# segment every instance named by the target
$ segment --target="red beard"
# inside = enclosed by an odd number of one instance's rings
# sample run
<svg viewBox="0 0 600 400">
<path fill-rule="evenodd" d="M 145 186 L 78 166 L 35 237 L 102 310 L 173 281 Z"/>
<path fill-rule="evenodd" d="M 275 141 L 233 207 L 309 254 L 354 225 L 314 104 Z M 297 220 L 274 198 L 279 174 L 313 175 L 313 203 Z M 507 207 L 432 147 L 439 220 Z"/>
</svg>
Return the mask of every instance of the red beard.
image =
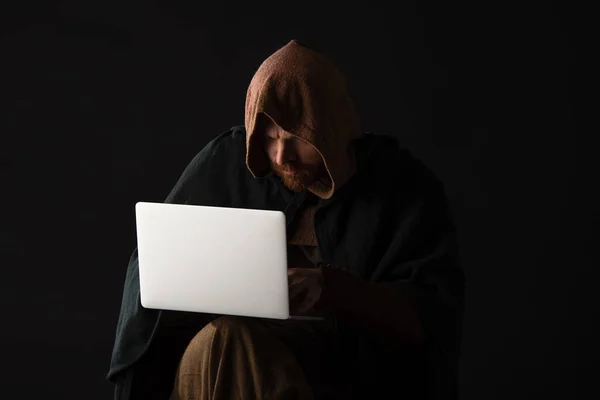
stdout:
<svg viewBox="0 0 600 400">
<path fill-rule="evenodd" d="M 289 189 L 295 192 L 300 192 L 306 189 L 308 185 L 307 182 L 307 172 L 302 170 L 297 170 L 291 167 L 286 165 L 282 166 L 271 164 L 271 167 L 274 173 L 281 179 L 283 184 Z M 283 172 L 293 172 L 293 174 L 286 174 Z"/>
</svg>

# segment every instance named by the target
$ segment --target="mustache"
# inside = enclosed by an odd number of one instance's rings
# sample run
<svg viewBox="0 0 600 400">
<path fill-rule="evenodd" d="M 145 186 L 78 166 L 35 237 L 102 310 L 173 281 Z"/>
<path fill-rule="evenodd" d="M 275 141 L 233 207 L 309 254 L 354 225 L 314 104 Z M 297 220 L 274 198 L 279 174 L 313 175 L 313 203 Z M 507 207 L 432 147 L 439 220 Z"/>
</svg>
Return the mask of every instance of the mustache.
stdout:
<svg viewBox="0 0 600 400">
<path fill-rule="evenodd" d="M 294 166 L 289 165 L 291 164 L 286 164 L 282 166 L 276 165 L 278 164 L 271 163 L 271 167 L 274 171 L 281 172 L 298 173 L 302 171 L 302 169 Z"/>
</svg>

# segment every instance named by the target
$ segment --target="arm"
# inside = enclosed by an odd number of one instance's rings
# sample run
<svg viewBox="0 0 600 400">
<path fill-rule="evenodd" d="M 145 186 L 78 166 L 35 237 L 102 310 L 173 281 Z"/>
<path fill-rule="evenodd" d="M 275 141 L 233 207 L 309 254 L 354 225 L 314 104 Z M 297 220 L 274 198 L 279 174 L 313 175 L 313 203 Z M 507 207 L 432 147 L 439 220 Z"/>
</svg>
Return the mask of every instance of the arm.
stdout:
<svg viewBox="0 0 600 400">
<path fill-rule="evenodd" d="M 456 336 L 454 329 L 458 329 L 464 286 L 464 279 L 458 263 L 456 231 L 450 216 L 443 188 L 439 185 L 429 186 L 422 197 L 411 204 L 388 212 L 390 216 L 390 225 L 384 229 L 389 232 L 389 244 L 373 274 L 367 279 L 352 275 L 339 268 L 322 268 L 323 288 L 321 298 L 317 306 L 373 333 L 391 343 L 418 344 L 426 340 L 443 341 L 442 347 L 452 346 L 451 342 Z"/>
<path fill-rule="evenodd" d="M 423 339 L 423 329 L 418 314 L 406 297 L 392 286 L 384 283 L 371 283 L 350 274 L 338 268 L 330 268 L 324 267 L 322 271 L 323 279 L 323 289 L 321 298 L 315 309 L 336 315 L 377 335 L 382 339 L 391 343 L 412 344 L 420 344 Z"/>
</svg>

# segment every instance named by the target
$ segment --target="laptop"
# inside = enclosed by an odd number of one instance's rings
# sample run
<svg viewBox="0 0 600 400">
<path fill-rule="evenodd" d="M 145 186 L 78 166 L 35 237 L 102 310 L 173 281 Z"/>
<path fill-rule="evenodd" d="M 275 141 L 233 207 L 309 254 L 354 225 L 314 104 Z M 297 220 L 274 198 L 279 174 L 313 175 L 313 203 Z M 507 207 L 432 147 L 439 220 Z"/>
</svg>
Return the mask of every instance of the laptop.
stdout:
<svg viewBox="0 0 600 400">
<path fill-rule="evenodd" d="M 141 302 L 143 308 L 276 319 L 296 319 L 319 320 L 323 317 L 290 315 L 288 292 L 286 222 L 284 214 L 279 211 L 143 202 L 138 202 L 135 207 Z"/>
</svg>

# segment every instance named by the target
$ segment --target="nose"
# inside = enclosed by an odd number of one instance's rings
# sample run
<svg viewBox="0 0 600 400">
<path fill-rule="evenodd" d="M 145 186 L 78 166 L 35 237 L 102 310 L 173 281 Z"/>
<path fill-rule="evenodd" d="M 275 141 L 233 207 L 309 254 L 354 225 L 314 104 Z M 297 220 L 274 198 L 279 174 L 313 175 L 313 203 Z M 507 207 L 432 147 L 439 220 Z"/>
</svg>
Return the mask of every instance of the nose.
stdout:
<svg viewBox="0 0 600 400">
<path fill-rule="evenodd" d="M 281 166 L 286 164 L 292 161 L 294 161 L 295 157 L 293 145 L 291 144 L 289 140 L 278 140 L 276 148 L 275 161 L 277 165 Z"/>
</svg>

